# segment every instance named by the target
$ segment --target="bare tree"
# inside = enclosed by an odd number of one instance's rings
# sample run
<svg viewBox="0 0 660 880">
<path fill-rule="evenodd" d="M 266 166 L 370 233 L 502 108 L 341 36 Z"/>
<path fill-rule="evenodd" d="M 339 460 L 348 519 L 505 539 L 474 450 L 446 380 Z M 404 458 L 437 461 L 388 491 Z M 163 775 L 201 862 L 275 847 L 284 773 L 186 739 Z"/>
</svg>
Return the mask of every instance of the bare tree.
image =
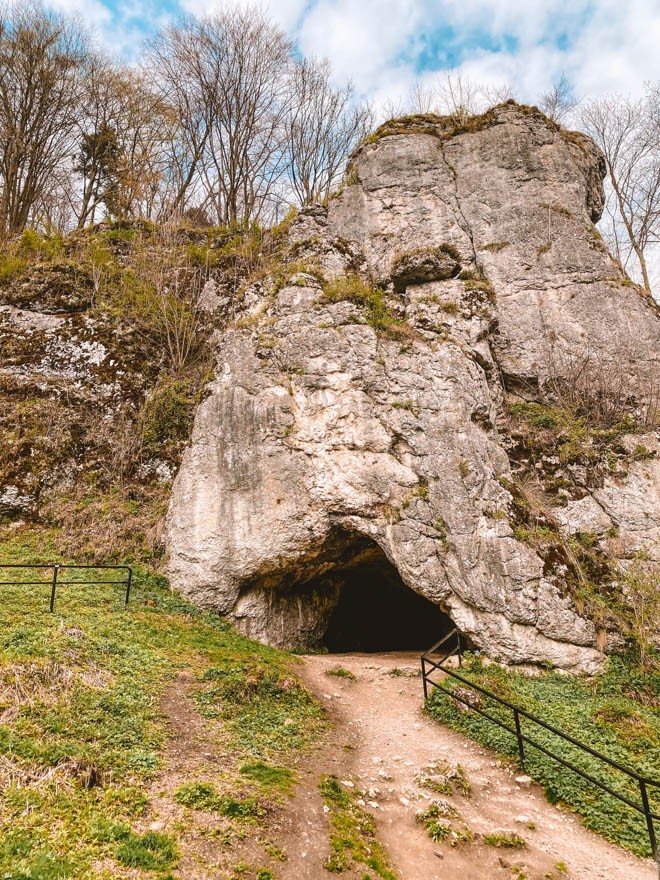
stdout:
<svg viewBox="0 0 660 880">
<path fill-rule="evenodd" d="M 408 96 L 407 105 L 411 114 L 428 114 L 436 112 L 436 103 L 434 89 L 424 84 L 420 81 L 416 80 L 411 87 Z"/>
<path fill-rule="evenodd" d="M 232 8 L 202 22 L 202 38 L 212 78 L 206 85 L 206 101 L 212 111 L 215 123 L 209 138 L 209 150 L 217 176 L 215 183 L 215 205 L 219 221 L 230 225 L 263 216 L 272 202 L 275 186 L 285 171 L 283 128 L 290 98 L 286 76 L 291 59 L 292 45 L 281 30 L 273 24 L 256 8 Z"/>
<path fill-rule="evenodd" d="M 169 175 L 170 191 L 164 205 L 165 216 L 185 212 L 189 206 L 188 199 L 192 196 L 203 203 L 208 200 L 199 192 L 200 170 L 206 153 L 210 131 L 215 122 L 214 108 L 206 103 L 204 84 L 208 81 L 204 70 L 205 56 L 200 50 L 197 25 L 191 21 L 183 26 L 169 26 L 159 33 L 147 49 L 145 69 L 154 89 L 160 93 L 164 102 L 170 106 L 177 122 L 169 146 Z"/>
<path fill-rule="evenodd" d="M 166 99 L 173 103 L 186 127 L 186 139 L 192 150 L 191 164 L 187 173 L 182 173 L 182 192 L 175 201 L 178 208 L 196 173 L 206 196 L 200 207 L 213 211 L 218 222 L 226 225 L 245 223 L 264 216 L 281 197 L 277 189 L 286 170 L 284 121 L 289 111 L 291 91 L 288 85 L 288 75 L 292 59 L 292 45 L 283 32 L 255 8 L 224 7 L 218 14 L 199 20 L 190 18 L 160 35 L 152 49 L 151 56 L 156 69 L 162 76 Z M 199 113 L 203 122 L 193 121 Z"/>
<path fill-rule="evenodd" d="M 578 106 L 579 101 L 575 96 L 571 85 L 566 76 L 562 73 L 559 79 L 553 83 L 549 91 L 542 95 L 539 102 L 539 108 L 551 119 L 558 124 L 573 111 Z"/>
<path fill-rule="evenodd" d="M 581 116 L 582 124 L 604 153 L 611 186 L 607 206 L 609 221 L 609 239 L 623 267 L 638 268 L 645 290 L 652 295 L 648 257 L 650 249 L 660 239 L 660 140 L 658 123 L 660 91 L 657 84 L 650 88 L 645 99 L 636 100 L 616 95 L 593 100 L 584 107 Z"/>
<path fill-rule="evenodd" d="M 138 237 L 133 249 L 132 268 L 142 293 L 134 301 L 135 326 L 138 333 L 149 346 L 156 344 L 163 352 L 168 368 L 175 374 L 199 357 L 203 348 L 204 336 L 202 322 L 202 294 L 208 274 L 189 259 L 185 259 L 177 247 L 176 228 L 171 224 L 162 224 L 147 237 Z"/>
<path fill-rule="evenodd" d="M 328 61 L 305 60 L 295 66 L 291 75 L 293 99 L 285 124 L 291 186 L 300 205 L 322 201 L 329 195 L 339 178 L 349 154 L 359 139 L 368 133 L 373 121 L 370 107 L 353 103 L 353 88 L 350 82 L 337 89 L 330 84 L 331 69 Z"/>
<path fill-rule="evenodd" d="M 96 210 L 101 207 L 106 214 L 120 220 L 138 217 L 151 218 L 158 213 L 161 202 L 166 198 L 171 163 L 170 146 L 178 130 L 177 114 L 152 87 L 141 72 L 115 66 L 98 58 L 91 66 L 85 85 L 85 109 L 80 112 L 79 133 L 80 144 L 75 170 L 82 175 L 79 198 L 78 227 L 94 219 Z"/>
<path fill-rule="evenodd" d="M 6 235 L 21 231 L 29 221 L 43 194 L 49 189 L 69 156 L 71 148 L 71 132 L 78 109 L 83 69 L 87 58 L 86 38 L 76 24 L 36 5 L 0 7 L 0 234 Z"/>
</svg>

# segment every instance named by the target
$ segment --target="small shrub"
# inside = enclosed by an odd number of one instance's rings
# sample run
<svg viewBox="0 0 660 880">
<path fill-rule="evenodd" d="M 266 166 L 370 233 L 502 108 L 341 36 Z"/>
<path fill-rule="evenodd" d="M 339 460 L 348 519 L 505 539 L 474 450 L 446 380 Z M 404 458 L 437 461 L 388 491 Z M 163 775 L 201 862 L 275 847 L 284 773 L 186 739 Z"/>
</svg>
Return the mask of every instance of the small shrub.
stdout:
<svg viewBox="0 0 660 880">
<path fill-rule="evenodd" d="M 356 681 L 356 676 L 352 671 L 342 667 L 336 667 L 330 670 L 326 670 L 325 675 L 332 676 L 347 679 L 351 681 Z"/>
<path fill-rule="evenodd" d="M 459 277 L 464 283 L 465 290 L 469 292 L 474 291 L 484 293 L 489 301 L 493 302 L 495 299 L 495 291 L 492 285 L 485 276 L 480 267 L 476 271 L 464 270 L 460 273 Z"/>
<path fill-rule="evenodd" d="M 391 405 L 395 409 L 400 409 L 405 410 L 410 412 L 414 412 L 414 404 L 408 398 L 403 400 L 397 400 L 393 401 Z"/>
<path fill-rule="evenodd" d="M 0 256 L 0 285 L 6 285 L 10 283 L 24 272 L 28 265 L 25 260 L 11 253 Z"/>
<path fill-rule="evenodd" d="M 511 243 L 508 241 L 497 241 L 484 245 L 481 249 L 496 253 L 510 246 Z"/>
<path fill-rule="evenodd" d="M 146 446 L 151 453 L 157 453 L 161 444 L 183 439 L 188 436 L 194 408 L 194 401 L 190 399 L 189 390 L 184 383 L 177 381 L 165 383 L 155 390 L 145 403 L 143 411 L 143 439 Z"/>
<path fill-rule="evenodd" d="M 52 259 L 61 255 L 63 248 L 63 238 L 59 235 L 48 236 L 38 233 L 32 229 L 26 228 L 23 232 L 18 242 L 18 250 L 19 254 L 28 255 L 36 255 L 48 259 Z"/>
<path fill-rule="evenodd" d="M 457 814 L 448 804 L 434 802 L 424 811 L 416 814 L 416 820 L 424 825 L 430 838 L 436 843 L 447 841 L 452 847 L 471 841 L 474 837 L 473 832 L 465 825 L 457 828 L 451 821 L 447 821 L 448 817 Z"/>
<path fill-rule="evenodd" d="M 499 831 L 484 835 L 483 840 L 487 845 L 500 848 L 500 847 L 516 849 L 525 849 L 527 845 L 526 841 L 520 836 L 513 832 L 507 832 Z"/>
<path fill-rule="evenodd" d="M 411 329 L 403 322 L 397 319 L 387 307 L 383 291 L 376 287 L 365 284 L 358 275 L 344 275 L 324 285 L 324 294 L 331 302 L 348 301 L 364 308 L 366 321 L 378 334 L 397 339 L 412 333 Z"/>
<path fill-rule="evenodd" d="M 445 552 L 449 552 L 450 546 L 448 535 L 449 528 L 446 522 L 442 517 L 433 522 L 433 527 L 438 534 L 439 539 Z"/>
</svg>

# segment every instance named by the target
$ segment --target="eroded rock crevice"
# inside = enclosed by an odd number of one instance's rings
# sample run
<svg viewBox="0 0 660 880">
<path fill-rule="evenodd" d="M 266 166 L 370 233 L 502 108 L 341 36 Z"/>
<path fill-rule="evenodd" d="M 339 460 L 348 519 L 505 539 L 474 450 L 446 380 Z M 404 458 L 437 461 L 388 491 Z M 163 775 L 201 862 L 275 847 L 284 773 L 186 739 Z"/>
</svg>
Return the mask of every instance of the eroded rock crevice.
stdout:
<svg viewBox="0 0 660 880">
<path fill-rule="evenodd" d="M 451 617 L 436 604 L 410 588 L 379 546 L 372 540 L 349 530 L 335 529 L 330 535 L 320 551 L 300 560 L 294 570 L 278 573 L 276 581 L 266 576 L 257 579 L 241 593 L 234 608 L 234 615 L 241 629 L 250 636 L 286 647 L 304 650 L 327 650 L 332 653 L 425 650 L 455 627 Z"/>
</svg>

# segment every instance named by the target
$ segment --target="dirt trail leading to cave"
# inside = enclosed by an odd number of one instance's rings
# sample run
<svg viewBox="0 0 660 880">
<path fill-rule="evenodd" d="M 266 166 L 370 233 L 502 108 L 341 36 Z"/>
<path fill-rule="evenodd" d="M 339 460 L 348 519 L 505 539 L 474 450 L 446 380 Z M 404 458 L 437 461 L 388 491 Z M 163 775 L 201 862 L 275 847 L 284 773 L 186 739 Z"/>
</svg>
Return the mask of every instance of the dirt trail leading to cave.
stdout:
<svg viewBox="0 0 660 880">
<path fill-rule="evenodd" d="M 362 790 L 376 819 L 379 839 L 387 850 L 400 880 L 443 880 L 455 877 L 472 880 L 524 877 L 529 880 L 567 876 L 576 880 L 654 880 L 657 876 L 653 863 L 633 856 L 584 829 L 576 818 L 546 802 L 541 788 L 516 784 L 515 775 L 484 749 L 426 717 L 421 710 L 421 685 L 415 653 L 369 655 L 349 654 L 306 657 L 300 673 L 306 685 L 324 702 L 334 722 L 334 767 L 328 770 L 329 750 L 318 757 L 324 772 L 333 772 Z M 474 841 L 452 847 L 448 843 L 434 844 L 414 816 L 434 799 L 447 799 L 417 784 L 416 777 L 437 760 L 463 766 L 472 790 L 470 798 L 455 793 L 448 799 L 475 835 Z M 317 878 L 325 874 L 315 855 L 322 846 L 321 834 L 309 826 L 310 847 L 291 854 L 284 877 Z M 500 831 L 514 832 L 526 840 L 528 849 L 497 848 L 483 844 L 480 835 Z M 340 666 L 356 675 L 355 681 L 326 674 Z M 561 874 L 555 866 L 563 861 L 569 874 Z"/>
</svg>

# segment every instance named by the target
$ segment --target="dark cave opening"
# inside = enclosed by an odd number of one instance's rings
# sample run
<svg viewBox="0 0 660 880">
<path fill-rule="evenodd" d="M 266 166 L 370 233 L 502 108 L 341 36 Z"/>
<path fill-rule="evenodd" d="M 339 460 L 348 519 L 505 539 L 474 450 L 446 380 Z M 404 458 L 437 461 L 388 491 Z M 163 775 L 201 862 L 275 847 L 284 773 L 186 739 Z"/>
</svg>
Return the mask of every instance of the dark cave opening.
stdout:
<svg viewBox="0 0 660 880">
<path fill-rule="evenodd" d="M 330 653 L 347 653 L 352 652 L 373 653 L 399 651 L 422 651 L 428 648 L 454 627 L 452 619 L 435 604 L 412 590 L 404 583 L 398 572 L 379 549 L 371 558 L 345 569 L 340 573 L 341 583 L 338 603 L 331 612 L 323 642 Z"/>
</svg>

